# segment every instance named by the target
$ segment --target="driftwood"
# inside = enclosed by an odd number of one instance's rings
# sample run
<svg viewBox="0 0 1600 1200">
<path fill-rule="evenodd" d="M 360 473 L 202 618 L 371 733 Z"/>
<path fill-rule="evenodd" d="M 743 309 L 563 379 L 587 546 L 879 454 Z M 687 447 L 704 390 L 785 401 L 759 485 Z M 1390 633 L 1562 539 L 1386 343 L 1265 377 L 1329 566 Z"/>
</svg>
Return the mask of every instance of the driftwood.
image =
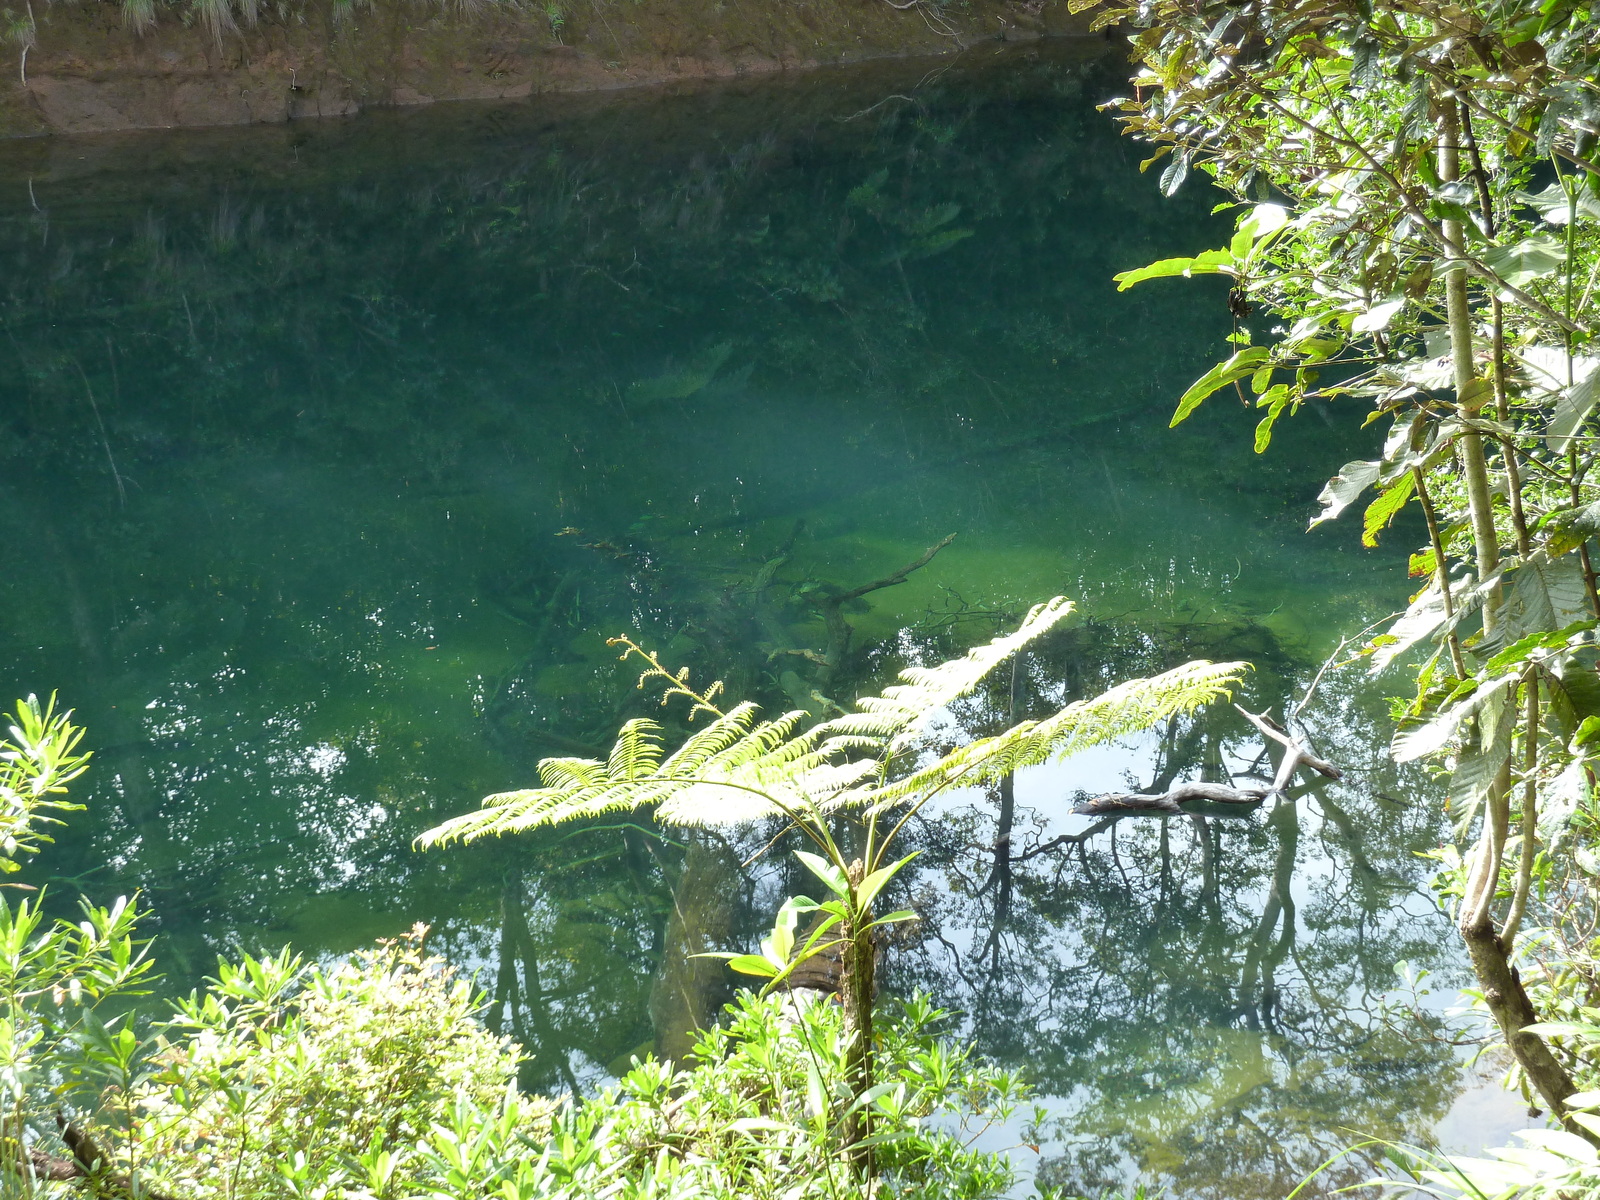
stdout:
<svg viewBox="0 0 1600 1200">
<path fill-rule="evenodd" d="M 1207 801 L 1223 803 L 1258 804 L 1271 794 L 1270 788 L 1239 789 L 1215 783 L 1196 782 L 1180 784 L 1162 794 L 1132 793 L 1109 793 L 1089 800 L 1072 810 L 1076 815 L 1099 815 L 1116 812 L 1181 813 L 1184 802 Z"/>
<path fill-rule="evenodd" d="M 1295 761 L 1286 768 L 1281 765 L 1279 775 L 1283 776 L 1286 769 L 1291 772 L 1298 763 L 1303 763 L 1326 777 L 1340 781 L 1344 776 L 1339 768 L 1312 754 L 1279 725 L 1263 714 L 1252 714 L 1239 705 L 1233 706 L 1242 715 L 1266 737 L 1281 744 Z"/>
<path fill-rule="evenodd" d="M 1095 815 L 1133 813 L 1178 814 L 1184 811 L 1183 804 L 1194 801 L 1205 801 L 1228 804 L 1255 805 L 1274 795 L 1284 794 L 1297 769 L 1303 765 L 1329 778 L 1342 779 L 1342 773 L 1338 768 L 1313 754 L 1288 732 L 1265 716 L 1251 713 L 1236 704 L 1236 709 L 1267 739 L 1282 746 L 1285 750 L 1271 787 L 1238 788 L 1218 783 L 1196 782 L 1180 784 L 1163 793 L 1111 793 L 1092 798 L 1074 808 L 1074 815 Z"/>
<path fill-rule="evenodd" d="M 93 1196 L 111 1200 L 174 1200 L 169 1196 L 141 1187 L 136 1191 L 130 1179 L 109 1169 L 110 1160 L 88 1132 L 77 1127 L 58 1112 L 55 1117 L 61 1139 L 70 1153 L 70 1158 L 56 1157 L 35 1146 L 28 1149 L 29 1165 L 34 1178 L 55 1182 L 82 1182 Z M 28 1169 L 13 1161 L 12 1168 L 20 1173 Z"/>
</svg>

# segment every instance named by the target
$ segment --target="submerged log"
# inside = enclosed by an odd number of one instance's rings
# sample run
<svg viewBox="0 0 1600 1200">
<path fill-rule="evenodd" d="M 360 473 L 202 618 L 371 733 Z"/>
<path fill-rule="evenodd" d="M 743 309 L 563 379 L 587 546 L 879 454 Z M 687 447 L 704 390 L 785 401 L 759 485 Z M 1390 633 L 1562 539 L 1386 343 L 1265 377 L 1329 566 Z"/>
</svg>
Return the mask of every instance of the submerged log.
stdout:
<svg viewBox="0 0 1600 1200">
<path fill-rule="evenodd" d="M 1165 793 L 1156 794 L 1134 793 L 1112 793 L 1092 798 L 1072 809 L 1074 815 L 1096 815 L 1143 812 L 1174 814 L 1183 812 L 1183 803 L 1198 801 L 1254 805 L 1266 799 L 1272 793 L 1270 788 L 1239 789 L 1221 784 L 1198 782 L 1177 785 Z"/>
<path fill-rule="evenodd" d="M 1275 779 L 1269 787 L 1238 788 L 1218 783 L 1198 782 L 1180 784 L 1163 793 L 1112 793 L 1088 799 L 1072 810 L 1074 815 L 1097 815 L 1131 813 L 1179 814 L 1185 803 L 1199 801 L 1245 805 L 1258 804 L 1271 796 L 1284 795 L 1296 771 L 1304 765 L 1324 776 L 1337 780 L 1343 777 L 1339 768 L 1314 755 L 1298 740 L 1263 714 L 1254 714 L 1235 704 L 1236 709 L 1270 742 L 1276 742 L 1284 748 Z"/>
</svg>

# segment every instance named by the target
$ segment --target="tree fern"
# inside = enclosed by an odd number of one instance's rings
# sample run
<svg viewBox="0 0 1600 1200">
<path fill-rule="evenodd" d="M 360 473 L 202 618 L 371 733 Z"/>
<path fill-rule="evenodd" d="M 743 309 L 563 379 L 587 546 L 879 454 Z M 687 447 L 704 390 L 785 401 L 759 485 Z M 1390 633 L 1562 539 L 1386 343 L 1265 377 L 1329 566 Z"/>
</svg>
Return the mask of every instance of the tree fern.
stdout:
<svg viewBox="0 0 1600 1200">
<path fill-rule="evenodd" d="M 1048 719 L 1020 723 L 1004 733 L 959 746 L 932 763 L 874 789 L 867 799 L 878 811 L 901 802 L 919 803 L 951 785 L 974 786 L 1147 729 L 1177 714 L 1187 713 L 1228 696 L 1249 666 L 1240 662 L 1217 663 L 1194 661 L 1154 677 L 1127 681 L 1096 697 L 1069 704 Z"/>
<path fill-rule="evenodd" d="M 678 694 L 691 701 L 690 719 L 706 714 L 713 720 L 663 759 L 662 727 L 648 718 L 625 723 L 605 761 L 573 758 L 548 759 L 539 764 L 541 787 L 489 796 L 481 809 L 444 823 L 418 839 L 423 846 L 518 831 L 623 809 L 652 808 L 659 821 L 680 826 L 730 826 L 782 815 L 822 853 L 798 856 L 833 895 L 821 904 L 797 897 L 780 913 L 779 926 L 802 906 L 828 914 L 799 955 L 815 952 L 823 930 L 837 930 L 827 945 L 840 949 L 840 992 L 847 1034 L 846 1071 L 858 1099 L 873 1094 L 874 929 L 910 917 L 905 911 L 874 919 L 873 899 L 913 855 L 890 863 L 888 849 L 910 816 L 946 787 L 977 783 L 1133 732 L 1226 695 L 1247 666 L 1194 662 L 1150 679 L 1129 681 L 1097 697 L 1070 704 L 1046 720 L 1023 722 L 995 737 L 976 740 L 897 775 L 929 723 L 951 703 L 975 689 L 998 664 L 1059 623 L 1072 606 L 1060 597 L 1031 611 L 1018 630 L 934 668 L 909 667 L 883 694 L 858 701 L 856 712 L 811 725 L 803 710 L 762 721 L 755 706 L 743 703 L 723 712 L 714 703 L 720 684 L 698 693 L 689 686 L 686 671 L 669 672 L 654 655 L 626 639 L 615 639 L 648 664 L 639 682 L 663 682 L 666 700 Z M 840 1126 L 853 1171 L 864 1177 L 872 1173 L 871 1113 L 857 1100 Z M 794 943 L 792 928 L 766 943 L 767 956 L 729 954 L 730 967 L 764 976 L 770 986 L 785 975 Z M 849 808 L 860 810 L 860 854 L 846 854 L 834 837 L 831 816 Z"/>
<path fill-rule="evenodd" d="M 644 675 L 667 680 L 669 693 L 683 694 L 714 721 L 663 758 L 663 727 L 646 717 L 625 723 L 606 761 L 570 758 L 545 759 L 539 766 L 541 787 L 489 796 L 480 810 L 447 821 L 418 839 L 425 846 L 512 832 L 628 809 L 652 808 L 663 823 L 690 826 L 731 826 L 782 815 L 807 826 L 840 809 L 858 805 L 871 816 L 900 803 L 916 807 L 945 787 L 979 783 L 1126 735 L 1226 696 L 1247 667 L 1241 663 L 1193 662 L 1155 677 L 1126 682 L 1095 698 L 1074 702 L 1045 720 L 1024 722 L 997 736 L 973 741 L 896 778 L 892 770 L 936 715 L 978 686 L 997 665 L 1058 624 L 1073 608 L 1060 597 L 1032 610 L 1019 628 L 936 668 L 909 667 L 880 695 L 861 699 L 853 713 L 802 728 L 809 715 L 799 710 L 761 721 L 757 707 L 746 702 L 723 712 L 714 705 L 715 689 L 696 694 L 683 673 L 671 674 L 651 655 L 626 642 L 651 665 Z"/>
</svg>

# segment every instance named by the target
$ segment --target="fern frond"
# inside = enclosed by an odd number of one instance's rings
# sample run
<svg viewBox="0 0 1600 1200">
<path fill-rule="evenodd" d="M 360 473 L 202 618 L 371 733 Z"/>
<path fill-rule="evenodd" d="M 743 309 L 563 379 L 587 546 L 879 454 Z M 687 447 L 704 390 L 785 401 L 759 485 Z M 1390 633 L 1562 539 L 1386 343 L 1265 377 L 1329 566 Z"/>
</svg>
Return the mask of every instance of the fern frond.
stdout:
<svg viewBox="0 0 1600 1200">
<path fill-rule="evenodd" d="M 1070 704 L 1042 721 L 1026 721 L 1001 734 L 958 747 L 936 761 L 873 790 L 863 798 L 876 812 L 952 785 L 975 786 L 994 781 L 1023 768 L 1057 759 L 1152 727 L 1174 715 L 1189 712 L 1228 696 L 1250 666 L 1244 662 L 1212 663 L 1199 659 L 1150 678 L 1130 680 L 1100 695 Z"/>
<path fill-rule="evenodd" d="M 726 751 L 743 737 L 754 723 L 760 708 L 751 702 L 739 704 L 693 735 L 668 758 L 662 769 L 664 773 L 682 776 L 691 774 L 699 769 L 714 756 Z"/>
<path fill-rule="evenodd" d="M 707 772 L 702 779 L 686 783 L 663 800 L 656 811 L 657 818 L 665 824 L 705 828 L 740 825 L 780 815 L 783 811 L 773 797 L 742 781 L 717 778 L 715 772 Z M 791 810 L 797 797 L 777 797 Z"/>
<path fill-rule="evenodd" d="M 1007 772 L 991 769 L 996 758 L 1003 759 L 1018 739 L 1030 734 L 1037 723 L 1029 720 L 1000 735 L 979 739 L 953 749 L 939 759 L 900 778 L 888 782 L 861 796 L 861 802 L 870 805 L 871 812 L 881 812 L 901 802 L 920 798 L 958 782 L 963 786 L 973 786 Z"/>
<path fill-rule="evenodd" d="M 722 714 L 663 760 L 663 730 L 654 720 L 637 719 L 624 724 L 607 759 L 550 758 L 538 764 L 542 787 L 490 795 L 478 811 L 449 820 L 417 839 L 424 846 L 513 832 L 619 811 L 652 807 L 664 823 L 695 826 L 737 825 L 782 814 L 812 827 L 843 808 L 867 805 L 875 811 L 909 801 L 919 803 L 948 786 L 976 784 L 1137 731 L 1225 696 L 1248 668 L 1247 664 L 1194 662 L 1152 678 L 1129 681 L 1097 697 L 1073 703 L 1046 720 L 1025 722 L 996 737 L 975 740 L 889 783 L 877 784 L 886 765 L 911 744 L 933 716 L 973 688 L 1001 661 L 1053 627 L 1072 610 L 1069 603 L 1059 598 L 1032 610 L 1018 630 L 939 667 L 906 669 L 897 685 L 859 702 L 859 711 L 803 729 L 810 715 L 799 709 L 762 721 L 755 705 L 742 704 Z"/>
<path fill-rule="evenodd" d="M 573 758 L 549 758 L 539 761 L 538 770 L 544 789 L 558 790 L 577 787 L 598 786 L 607 780 L 606 765 L 596 760 Z M 517 793 L 501 793 L 487 798 L 484 804 L 492 804 L 504 796 L 523 794 Z"/>
<path fill-rule="evenodd" d="M 958 658 L 932 668 L 911 667 L 901 672 L 902 683 L 885 689 L 881 696 L 859 699 L 857 709 L 881 719 L 887 742 L 886 751 L 890 756 L 908 747 L 929 721 L 948 704 L 972 691 L 997 664 L 1049 631 L 1073 611 L 1073 604 L 1060 596 L 1033 608 L 1016 631 L 998 638 Z M 864 723 L 845 724 L 850 718 L 840 718 L 839 732 L 863 732 Z"/>
<path fill-rule="evenodd" d="M 793 737 L 799 724 L 809 716 L 804 710 L 795 710 L 769 721 L 765 721 L 752 727 L 739 739 L 724 749 L 708 757 L 702 769 L 729 772 L 751 765 L 772 755 Z"/>
<path fill-rule="evenodd" d="M 418 846 L 429 847 L 456 841 L 470 841 L 486 836 L 525 831 L 536 827 L 638 807 L 639 798 L 603 781 L 597 784 L 517 790 L 488 796 L 480 809 L 451 819 L 421 835 L 417 840 Z M 541 764 L 541 774 L 552 759 Z"/>
<path fill-rule="evenodd" d="M 609 758 L 606 771 L 612 780 L 633 781 L 654 775 L 661 764 L 662 744 L 662 729 L 658 723 L 646 717 L 627 721 L 620 729 Z"/>
<path fill-rule="evenodd" d="M 895 735 L 902 726 L 895 712 L 880 712 L 858 711 L 832 718 L 817 727 L 815 732 L 824 737 L 858 738 L 871 741 L 875 745 L 880 745 Z"/>
<path fill-rule="evenodd" d="M 1005 758 L 1003 773 L 1063 757 L 1147 729 L 1175 715 L 1187 714 L 1229 696 L 1252 666 L 1248 663 L 1195 660 L 1153 677 L 1128 681 L 1098 696 L 1069 704 L 1053 716 L 1040 721 Z"/>
</svg>

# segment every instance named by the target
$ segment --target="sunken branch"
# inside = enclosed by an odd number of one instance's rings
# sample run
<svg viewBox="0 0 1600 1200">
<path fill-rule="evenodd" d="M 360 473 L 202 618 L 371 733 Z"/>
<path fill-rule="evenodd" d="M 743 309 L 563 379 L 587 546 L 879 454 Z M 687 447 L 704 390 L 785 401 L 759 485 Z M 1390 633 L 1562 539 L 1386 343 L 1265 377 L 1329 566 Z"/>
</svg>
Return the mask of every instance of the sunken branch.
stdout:
<svg viewBox="0 0 1600 1200">
<path fill-rule="evenodd" d="M 1284 795 L 1298 768 L 1305 766 L 1330 779 L 1342 779 L 1342 771 L 1315 755 L 1285 729 L 1263 714 L 1254 714 L 1235 704 L 1236 709 L 1267 739 L 1283 747 L 1283 755 L 1271 787 L 1238 788 L 1218 783 L 1196 782 L 1179 784 L 1163 793 L 1110 793 L 1087 800 L 1073 810 L 1075 815 L 1098 815 L 1131 813 L 1176 814 L 1184 812 L 1183 804 L 1196 801 L 1255 806 L 1273 795 Z"/>
</svg>

